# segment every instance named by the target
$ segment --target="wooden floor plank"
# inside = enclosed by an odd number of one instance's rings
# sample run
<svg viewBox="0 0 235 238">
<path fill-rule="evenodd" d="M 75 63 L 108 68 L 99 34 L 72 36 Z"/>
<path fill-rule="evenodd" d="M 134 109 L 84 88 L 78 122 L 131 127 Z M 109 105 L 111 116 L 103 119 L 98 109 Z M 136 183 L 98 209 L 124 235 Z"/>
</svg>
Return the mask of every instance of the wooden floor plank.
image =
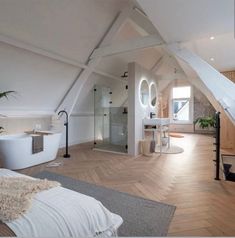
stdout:
<svg viewBox="0 0 235 238">
<path fill-rule="evenodd" d="M 146 157 L 142 156 L 135 158 L 129 156 L 113 154 L 95 151 L 91 150 L 92 144 L 87 144 L 70 147 L 71 159 L 65 159 L 61 157 L 63 151 L 59 151 L 58 161 L 63 161 L 63 166 L 56 168 L 46 168 L 46 164 L 41 165 L 20 171 L 21 173 L 32 175 L 41 171 L 46 170 L 92 183 L 146 198 L 171 204 L 177 207 L 169 229 L 168 236 L 235 236 L 235 182 L 215 181 L 214 178 L 215 174 L 213 144 L 214 140 L 211 136 L 191 134 L 185 134 L 183 138 L 172 138 L 172 143 L 183 147 L 185 151 L 181 154 L 169 155 Z"/>
</svg>

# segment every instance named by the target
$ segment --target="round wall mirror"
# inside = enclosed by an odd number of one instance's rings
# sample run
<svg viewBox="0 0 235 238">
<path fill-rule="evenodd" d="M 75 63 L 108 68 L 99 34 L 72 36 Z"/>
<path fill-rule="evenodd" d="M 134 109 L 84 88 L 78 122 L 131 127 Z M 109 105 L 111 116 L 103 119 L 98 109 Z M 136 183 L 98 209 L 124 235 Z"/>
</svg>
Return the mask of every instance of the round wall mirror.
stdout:
<svg viewBox="0 0 235 238">
<path fill-rule="evenodd" d="M 155 83 L 151 83 L 150 88 L 150 104 L 153 108 L 154 107 L 157 105 L 157 88 Z"/>
<path fill-rule="evenodd" d="M 143 79 L 145 80 L 142 80 L 140 87 L 140 97 L 141 103 L 145 106 L 149 105 L 148 104 L 149 98 L 149 86 L 147 80 Z"/>
</svg>

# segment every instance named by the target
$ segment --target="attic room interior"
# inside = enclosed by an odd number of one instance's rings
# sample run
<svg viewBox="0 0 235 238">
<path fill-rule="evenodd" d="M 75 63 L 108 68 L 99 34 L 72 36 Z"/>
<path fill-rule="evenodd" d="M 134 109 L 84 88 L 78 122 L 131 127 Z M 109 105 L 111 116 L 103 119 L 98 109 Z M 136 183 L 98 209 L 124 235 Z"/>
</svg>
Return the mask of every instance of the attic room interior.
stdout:
<svg viewBox="0 0 235 238">
<path fill-rule="evenodd" d="M 0 0 L 0 222 L 0 237 L 123 237 L 196 236 L 200 237 L 219 236 L 235 236 L 235 73 L 234 0 L 223 0 L 60 0 L 40 1 L 32 0 Z"/>
</svg>

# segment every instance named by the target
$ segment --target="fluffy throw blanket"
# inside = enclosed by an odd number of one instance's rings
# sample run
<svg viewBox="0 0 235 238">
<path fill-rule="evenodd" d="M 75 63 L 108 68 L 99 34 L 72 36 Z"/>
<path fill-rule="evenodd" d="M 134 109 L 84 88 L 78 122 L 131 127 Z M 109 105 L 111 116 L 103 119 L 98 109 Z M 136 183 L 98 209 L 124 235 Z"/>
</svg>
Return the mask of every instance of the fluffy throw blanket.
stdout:
<svg viewBox="0 0 235 238">
<path fill-rule="evenodd" d="M 23 214 L 31 207 L 32 200 L 35 194 L 41 191 L 56 187 L 61 185 L 58 182 L 45 180 L 25 178 L 23 177 L 0 177 L 0 220 L 3 222 L 8 222 L 15 219 L 19 218 Z"/>
</svg>

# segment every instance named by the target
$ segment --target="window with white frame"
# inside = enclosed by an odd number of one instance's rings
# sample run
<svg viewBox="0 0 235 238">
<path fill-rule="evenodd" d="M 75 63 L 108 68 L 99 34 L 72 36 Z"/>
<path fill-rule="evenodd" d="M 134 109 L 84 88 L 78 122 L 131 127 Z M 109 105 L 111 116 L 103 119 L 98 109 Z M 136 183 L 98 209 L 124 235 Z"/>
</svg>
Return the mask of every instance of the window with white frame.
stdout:
<svg viewBox="0 0 235 238">
<path fill-rule="evenodd" d="M 191 87 L 189 86 L 185 86 L 181 87 L 173 87 L 172 96 L 172 113 L 171 111 L 173 122 L 186 122 L 186 123 L 191 121 L 191 93 Z"/>
</svg>

